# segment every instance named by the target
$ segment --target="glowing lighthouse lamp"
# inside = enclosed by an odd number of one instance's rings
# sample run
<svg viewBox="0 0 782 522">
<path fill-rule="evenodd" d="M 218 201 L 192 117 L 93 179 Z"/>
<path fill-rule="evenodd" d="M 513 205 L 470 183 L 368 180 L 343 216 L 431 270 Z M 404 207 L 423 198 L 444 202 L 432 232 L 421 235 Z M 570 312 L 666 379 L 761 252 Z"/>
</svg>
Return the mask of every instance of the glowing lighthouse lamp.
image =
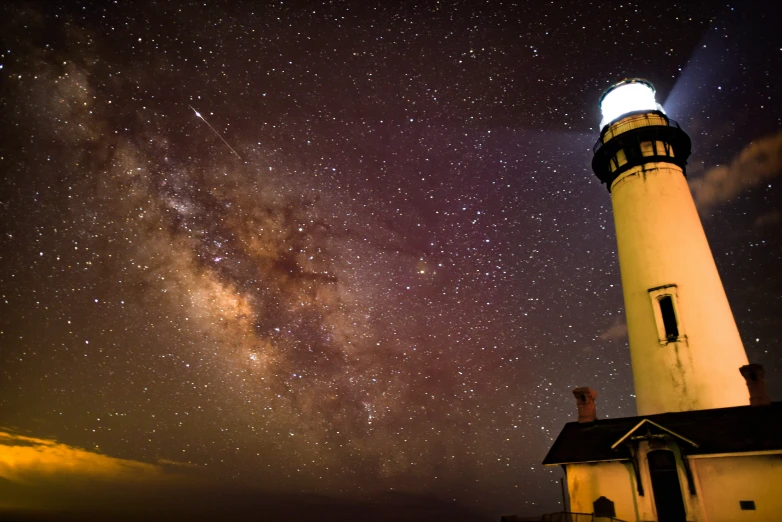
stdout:
<svg viewBox="0 0 782 522">
<path fill-rule="evenodd" d="M 748 404 L 747 388 L 738 369 L 748 361 L 685 177 L 686 161 L 690 154 L 691 139 L 666 115 L 656 100 L 653 85 L 643 79 L 627 79 L 609 88 L 599 100 L 602 117 L 600 138 L 595 146 L 592 168 L 611 194 L 638 411 L 638 415 L 728 407 Z"/>
<path fill-rule="evenodd" d="M 655 100 L 655 89 L 648 81 L 637 79 L 633 79 L 624 81 L 605 92 L 600 101 L 600 107 L 603 118 L 600 125 L 601 129 L 607 124 L 626 114 L 641 111 L 649 112 L 654 111 L 664 112 L 662 108 Z"/>
</svg>

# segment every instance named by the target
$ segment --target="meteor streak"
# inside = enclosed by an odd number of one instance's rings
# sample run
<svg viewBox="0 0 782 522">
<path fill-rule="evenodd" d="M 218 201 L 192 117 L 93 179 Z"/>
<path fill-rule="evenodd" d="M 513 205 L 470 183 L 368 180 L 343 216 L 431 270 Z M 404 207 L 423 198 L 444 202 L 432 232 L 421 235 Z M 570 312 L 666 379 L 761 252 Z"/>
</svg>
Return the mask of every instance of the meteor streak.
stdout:
<svg viewBox="0 0 782 522">
<path fill-rule="evenodd" d="M 209 123 L 192 105 L 188 105 L 194 112 L 196 116 L 202 120 L 223 142 L 240 160 L 242 160 L 241 156 L 237 153 L 235 149 L 223 138 L 217 130 L 213 127 Z"/>
</svg>

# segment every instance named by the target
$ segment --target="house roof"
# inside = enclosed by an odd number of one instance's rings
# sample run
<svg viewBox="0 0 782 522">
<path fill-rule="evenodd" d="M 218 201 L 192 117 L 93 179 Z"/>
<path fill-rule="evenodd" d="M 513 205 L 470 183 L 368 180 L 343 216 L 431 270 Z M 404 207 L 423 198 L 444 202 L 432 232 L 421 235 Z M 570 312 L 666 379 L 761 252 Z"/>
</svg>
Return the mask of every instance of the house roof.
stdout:
<svg viewBox="0 0 782 522">
<path fill-rule="evenodd" d="M 746 406 L 682 412 L 674 412 L 652 415 L 599 420 L 589 423 L 572 422 L 565 425 L 543 462 L 547 465 L 571 463 L 630 459 L 630 453 L 626 443 L 637 433 L 656 434 L 676 438 L 680 444 L 686 445 L 688 455 L 699 455 L 782 450 L 782 402 L 776 402 L 766 406 Z"/>
</svg>

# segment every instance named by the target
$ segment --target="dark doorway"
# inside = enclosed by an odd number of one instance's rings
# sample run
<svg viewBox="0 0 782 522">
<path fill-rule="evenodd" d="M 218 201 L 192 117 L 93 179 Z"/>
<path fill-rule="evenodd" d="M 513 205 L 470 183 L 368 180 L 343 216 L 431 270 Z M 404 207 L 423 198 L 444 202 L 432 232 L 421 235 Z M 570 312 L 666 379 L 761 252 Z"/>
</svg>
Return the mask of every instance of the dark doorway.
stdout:
<svg viewBox="0 0 782 522">
<path fill-rule="evenodd" d="M 674 453 L 668 450 L 658 450 L 647 453 L 655 504 L 659 522 L 686 522 L 686 516 Z"/>
</svg>

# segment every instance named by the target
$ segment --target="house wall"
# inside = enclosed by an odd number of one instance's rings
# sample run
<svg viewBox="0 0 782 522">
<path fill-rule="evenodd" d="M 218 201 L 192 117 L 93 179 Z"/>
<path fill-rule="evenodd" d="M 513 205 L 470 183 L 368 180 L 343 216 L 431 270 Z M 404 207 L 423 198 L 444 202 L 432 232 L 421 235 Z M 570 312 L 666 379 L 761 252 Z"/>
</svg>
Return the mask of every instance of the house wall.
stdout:
<svg viewBox="0 0 782 522">
<path fill-rule="evenodd" d="M 655 520 L 651 507 L 649 495 L 638 497 L 636 493 L 636 482 L 631 462 L 611 462 L 572 464 L 566 466 L 567 483 L 570 500 L 570 512 L 593 513 L 593 501 L 603 496 L 614 502 L 615 509 L 617 518 L 628 521 L 647 520 Z"/>
<path fill-rule="evenodd" d="M 679 478 L 688 521 L 699 522 L 772 522 L 782 520 L 782 454 L 767 455 L 688 458 L 696 489 L 696 495 L 690 495 L 678 448 L 673 447 L 679 463 Z M 653 492 L 646 457 L 649 447 L 643 442 L 640 449 L 641 478 L 645 493 L 642 497 L 637 494 L 635 475 L 631 463 L 622 461 L 594 463 L 568 464 L 566 470 L 571 512 L 592 513 L 594 501 L 603 496 L 614 502 L 617 518 L 627 521 L 657 521 Z M 742 510 L 738 501 L 755 501 L 755 510 Z"/>
<path fill-rule="evenodd" d="M 738 522 L 742 521 L 769 522 L 782 520 L 782 454 L 770 455 L 700 458 L 690 459 L 692 469 L 708 522 Z M 740 510 L 739 500 L 754 500 L 756 507 L 755 511 Z"/>
<path fill-rule="evenodd" d="M 706 516 L 698 478 L 694 477 L 696 488 L 696 495 L 690 495 L 685 469 L 682 463 L 682 456 L 677 445 L 656 443 L 651 446 L 648 441 L 641 441 L 638 447 L 640 472 L 644 495 L 638 495 L 635 474 L 631 463 L 622 461 L 578 464 L 570 464 L 566 466 L 571 506 L 571 512 L 593 513 L 593 501 L 603 495 L 615 503 L 616 517 L 629 522 L 636 521 L 657 521 L 657 514 L 647 455 L 655 449 L 665 449 L 673 451 L 676 459 L 682 496 L 688 521 L 697 522 L 713 522 Z"/>
</svg>

